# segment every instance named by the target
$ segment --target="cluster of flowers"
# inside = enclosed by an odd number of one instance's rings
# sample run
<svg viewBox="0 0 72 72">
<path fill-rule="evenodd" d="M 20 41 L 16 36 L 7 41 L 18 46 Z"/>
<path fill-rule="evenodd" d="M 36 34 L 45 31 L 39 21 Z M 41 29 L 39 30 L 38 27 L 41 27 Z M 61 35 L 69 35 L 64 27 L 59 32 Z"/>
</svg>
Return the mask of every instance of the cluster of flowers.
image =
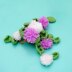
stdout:
<svg viewBox="0 0 72 72">
<path fill-rule="evenodd" d="M 51 49 L 54 43 L 57 44 L 61 41 L 60 40 L 59 37 L 54 38 L 52 34 L 48 34 L 46 31 L 46 29 L 49 24 L 49 23 L 53 23 L 56 22 L 55 18 L 53 17 L 46 17 L 44 16 L 38 19 L 37 18 L 33 19 L 30 23 L 26 23 L 25 22 L 24 27 L 17 31 L 13 33 L 12 37 L 8 35 L 4 40 L 7 44 L 8 43 L 10 42 L 14 44 L 15 46 L 19 41 L 19 43 L 24 44 L 26 42 L 33 44 L 37 47 L 36 48 L 37 52 L 42 56 L 40 58 L 41 64 L 46 65 L 46 66 L 51 64 L 53 61 L 54 60 L 58 58 L 59 56 L 58 52 L 55 52 L 51 55 L 47 54 L 43 54 L 45 50 L 49 49 L 50 47 Z"/>
</svg>

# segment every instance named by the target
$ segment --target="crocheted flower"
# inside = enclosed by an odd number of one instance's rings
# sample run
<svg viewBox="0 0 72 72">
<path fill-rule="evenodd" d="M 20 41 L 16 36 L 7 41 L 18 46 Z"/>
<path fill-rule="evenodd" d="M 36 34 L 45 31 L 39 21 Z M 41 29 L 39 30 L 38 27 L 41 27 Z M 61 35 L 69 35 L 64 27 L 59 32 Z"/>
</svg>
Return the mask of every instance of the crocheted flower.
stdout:
<svg viewBox="0 0 72 72">
<path fill-rule="evenodd" d="M 40 61 L 42 65 L 48 66 L 48 65 L 52 64 L 53 60 L 53 56 L 48 54 L 42 54 L 41 58 L 40 56 Z"/>
<path fill-rule="evenodd" d="M 18 31 L 17 31 L 13 33 L 13 38 L 18 41 L 21 40 L 20 32 Z"/>
<path fill-rule="evenodd" d="M 32 20 L 28 27 L 28 28 L 32 28 L 35 29 L 39 34 L 43 29 L 42 24 L 36 21 L 37 20 Z"/>
<path fill-rule="evenodd" d="M 27 42 L 31 43 L 35 43 L 36 40 L 39 36 L 39 34 L 35 29 L 31 28 L 26 28 L 26 30 L 24 32 L 24 39 L 28 41 Z"/>
<path fill-rule="evenodd" d="M 40 24 L 41 22 L 44 29 L 45 28 L 48 26 L 49 22 L 47 18 L 43 16 L 43 18 L 42 16 L 39 20 Z"/>
<path fill-rule="evenodd" d="M 50 39 L 46 39 L 46 38 L 41 41 L 41 46 L 45 49 L 51 48 L 51 47 L 53 43 L 54 42 Z"/>
</svg>

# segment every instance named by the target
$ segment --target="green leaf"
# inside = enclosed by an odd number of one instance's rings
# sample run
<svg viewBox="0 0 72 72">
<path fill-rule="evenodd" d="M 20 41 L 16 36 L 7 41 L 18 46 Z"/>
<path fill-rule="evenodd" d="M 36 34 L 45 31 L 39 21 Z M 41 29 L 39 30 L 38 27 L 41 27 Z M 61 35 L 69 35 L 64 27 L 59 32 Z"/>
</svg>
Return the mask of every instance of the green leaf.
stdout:
<svg viewBox="0 0 72 72">
<path fill-rule="evenodd" d="M 50 24 L 51 23 L 55 23 L 56 21 L 57 20 L 53 17 L 47 17 L 47 18 Z"/>
<path fill-rule="evenodd" d="M 47 37 L 48 38 L 53 40 L 53 35 L 52 34 L 48 34 Z"/>
<path fill-rule="evenodd" d="M 11 41 L 13 45 L 17 45 L 18 44 L 18 40 L 17 42 L 16 40 L 12 38 Z"/>
<path fill-rule="evenodd" d="M 24 26 L 25 28 L 28 27 L 29 23 L 27 22 L 28 23 L 24 23 Z"/>
<path fill-rule="evenodd" d="M 42 38 L 46 38 L 48 34 L 44 29 L 42 32 L 41 30 L 40 37 Z"/>
<path fill-rule="evenodd" d="M 60 38 L 58 37 L 57 37 L 53 39 L 53 41 L 56 45 L 57 44 L 60 42 Z"/>
<path fill-rule="evenodd" d="M 59 58 L 59 53 L 57 52 L 55 52 L 51 55 L 53 55 L 53 59 L 55 60 Z"/>
<path fill-rule="evenodd" d="M 23 39 L 24 33 L 24 28 L 22 28 L 18 31 L 20 32 L 20 35 Z"/>
<path fill-rule="evenodd" d="M 44 30 L 40 32 L 42 33 L 40 34 L 46 34 L 46 31 Z"/>
<path fill-rule="evenodd" d="M 36 18 L 32 19 L 38 21 L 38 19 Z"/>
<path fill-rule="evenodd" d="M 38 37 L 35 43 L 36 44 L 38 44 L 40 41 L 40 37 Z"/>
<path fill-rule="evenodd" d="M 4 42 L 7 43 L 11 42 L 11 36 L 7 35 L 9 36 L 7 36 L 4 38 Z"/>
<path fill-rule="evenodd" d="M 36 45 L 36 49 L 37 51 L 40 55 L 44 53 L 44 49 L 41 47 Z"/>
</svg>

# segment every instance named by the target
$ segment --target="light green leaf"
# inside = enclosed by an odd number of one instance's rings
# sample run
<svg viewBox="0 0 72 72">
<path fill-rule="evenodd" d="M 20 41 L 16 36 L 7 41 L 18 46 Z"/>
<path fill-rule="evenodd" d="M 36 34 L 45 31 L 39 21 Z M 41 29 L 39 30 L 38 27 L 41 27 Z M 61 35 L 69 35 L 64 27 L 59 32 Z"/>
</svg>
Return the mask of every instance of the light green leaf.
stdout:
<svg viewBox="0 0 72 72">
<path fill-rule="evenodd" d="M 51 23 L 55 23 L 56 21 L 57 20 L 53 17 L 47 17 L 50 24 Z"/>
</svg>

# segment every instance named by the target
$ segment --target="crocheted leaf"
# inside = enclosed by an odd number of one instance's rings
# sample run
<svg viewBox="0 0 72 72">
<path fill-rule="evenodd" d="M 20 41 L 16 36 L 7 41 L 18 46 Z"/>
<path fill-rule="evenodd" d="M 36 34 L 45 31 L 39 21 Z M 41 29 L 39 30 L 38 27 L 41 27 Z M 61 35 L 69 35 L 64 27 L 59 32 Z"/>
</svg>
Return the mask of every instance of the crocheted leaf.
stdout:
<svg viewBox="0 0 72 72">
<path fill-rule="evenodd" d="M 53 17 L 47 17 L 50 24 L 51 23 L 55 23 L 56 21 L 57 20 Z"/>
<path fill-rule="evenodd" d="M 24 26 L 25 28 L 28 27 L 29 23 L 27 22 L 28 23 L 24 23 Z"/>
<path fill-rule="evenodd" d="M 36 49 L 37 51 L 40 55 L 44 53 L 44 49 L 41 47 L 37 45 L 36 44 Z"/>
<path fill-rule="evenodd" d="M 59 58 L 59 53 L 57 52 L 55 52 L 51 55 L 53 55 L 53 59 L 55 60 Z"/>
<path fill-rule="evenodd" d="M 53 41 L 53 35 L 52 34 L 48 34 L 47 37 L 48 38 L 52 39 Z"/>
<path fill-rule="evenodd" d="M 56 45 L 57 44 L 60 42 L 60 38 L 58 37 L 57 37 L 53 39 L 53 41 Z"/>
<path fill-rule="evenodd" d="M 48 34 L 44 29 L 40 34 L 41 39 L 42 38 L 46 38 Z"/>
<path fill-rule="evenodd" d="M 19 30 L 21 38 L 23 38 L 24 34 L 24 32 L 25 28 L 22 28 Z"/>
<path fill-rule="evenodd" d="M 7 43 L 11 42 L 11 35 L 10 37 L 9 35 L 5 37 L 4 42 Z"/>
<path fill-rule="evenodd" d="M 38 44 L 40 41 L 40 37 L 38 37 L 35 43 L 35 44 L 39 45 Z"/>
<path fill-rule="evenodd" d="M 36 18 L 32 19 L 38 21 L 38 19 Z"/>
<path fill-rule="evenodd" d="M 16 40 L 12 38 L 11 41 L 13 45 L 17 45 L 18 44 L 18 40 L 17 42 Z"/>
</svg>

